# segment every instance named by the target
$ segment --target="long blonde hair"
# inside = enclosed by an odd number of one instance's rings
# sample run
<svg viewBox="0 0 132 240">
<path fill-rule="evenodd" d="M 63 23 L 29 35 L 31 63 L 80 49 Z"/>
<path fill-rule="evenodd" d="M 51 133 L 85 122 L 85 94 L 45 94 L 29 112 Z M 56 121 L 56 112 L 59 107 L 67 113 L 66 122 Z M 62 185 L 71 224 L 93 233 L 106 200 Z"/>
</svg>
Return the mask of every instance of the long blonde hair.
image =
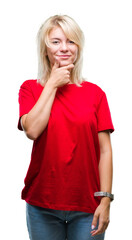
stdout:
<svg viewBox="0 0 132 240">
<path fill-rule="evenodd" d="M 49 34 L 52 29 L 56 26 L 59 26 L 64 32 L 68 39 L 75 42 L 75 43 L 78 47 L 78 53 L 77 60 L 75 61 L 73 70 L 71 72 L 71 81 L 77 85 L 80 86 L 84 79 L 82 77 L 82 69 L 83 55 L 82 57 L 83 52 L 84 40 L 84 36 L 82 31 L 76 22 L 70 17 L 66 15 L 56 15 L 47 19 L 42 25 L 39 30 L 37 35 L 38 59 L 38 74 L 37 79 L 40 84 L 43 85 L 48 81 L 51 72 L 51 68 L 49 60 L 46 54 L 46 49 L 49 45 Z"/>
</svg>

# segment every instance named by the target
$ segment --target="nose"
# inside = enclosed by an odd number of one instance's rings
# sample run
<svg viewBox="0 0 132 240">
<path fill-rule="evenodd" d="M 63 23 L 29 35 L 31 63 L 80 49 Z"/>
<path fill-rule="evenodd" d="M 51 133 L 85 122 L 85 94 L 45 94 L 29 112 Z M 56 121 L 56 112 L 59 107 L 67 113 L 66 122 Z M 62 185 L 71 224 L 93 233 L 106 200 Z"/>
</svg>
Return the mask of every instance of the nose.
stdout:
<svg viewBox="0 0 132 240">
<path fill-rule="evenodd" d="M 68 51 L 68 47 L 66 42 L 62 42 L 61 45 L 60 50 L 63 52 L 67 52 Z"/>
</svg>

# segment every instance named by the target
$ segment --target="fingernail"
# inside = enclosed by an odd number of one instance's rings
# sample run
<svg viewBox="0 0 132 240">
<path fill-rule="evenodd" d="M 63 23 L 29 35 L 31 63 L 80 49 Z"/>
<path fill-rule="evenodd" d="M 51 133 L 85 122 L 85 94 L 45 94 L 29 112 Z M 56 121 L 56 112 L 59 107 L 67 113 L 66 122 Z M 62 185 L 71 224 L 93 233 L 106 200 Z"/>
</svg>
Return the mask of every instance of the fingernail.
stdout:
<svg viewBox="0 0 132 240">
<path fill-rule="evenodd" d="M 95 227 L 93 224 L 91 227 L 92 231 Z"/>
</svg>

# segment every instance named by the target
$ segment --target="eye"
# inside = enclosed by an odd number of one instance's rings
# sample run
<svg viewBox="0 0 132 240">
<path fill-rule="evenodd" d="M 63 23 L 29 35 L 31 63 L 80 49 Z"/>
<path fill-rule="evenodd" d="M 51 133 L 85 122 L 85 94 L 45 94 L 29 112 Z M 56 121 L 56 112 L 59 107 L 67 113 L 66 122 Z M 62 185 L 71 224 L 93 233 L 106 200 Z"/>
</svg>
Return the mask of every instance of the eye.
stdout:
<svg viewBox="0 0 132 240">
<path fill-rule="evenodd" d="M 59 41 L 57 40 L 52 41 L 53 44 L 59 44 Z"/>
<path fill-rule="evenodd" d="M 71 44 L 75 44 L 74 41 L 71 40 L 67 41 Z"/>
</svg>

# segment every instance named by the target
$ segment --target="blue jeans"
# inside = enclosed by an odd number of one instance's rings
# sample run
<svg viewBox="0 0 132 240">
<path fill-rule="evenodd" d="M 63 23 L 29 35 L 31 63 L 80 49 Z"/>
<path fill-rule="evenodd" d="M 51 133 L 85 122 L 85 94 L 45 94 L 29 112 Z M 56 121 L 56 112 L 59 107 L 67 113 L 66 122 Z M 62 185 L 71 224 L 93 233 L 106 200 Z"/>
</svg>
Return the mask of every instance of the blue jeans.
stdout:
<svg viewBox="0 0 132 240">
<path fill-rule="evenodd" d="M 83 240 L 104 240 L 104 234 L 102 234 L 92 237 L 90 231 L 91 233 L 91 227 L 93 216 L 93 214 L 77 211 L 70 211 L 56 210 L 44 208 L 39 207 L 28 204 L 26 204 L 26 212 L 27 224 L 30 240 Z"/>
</svg>

